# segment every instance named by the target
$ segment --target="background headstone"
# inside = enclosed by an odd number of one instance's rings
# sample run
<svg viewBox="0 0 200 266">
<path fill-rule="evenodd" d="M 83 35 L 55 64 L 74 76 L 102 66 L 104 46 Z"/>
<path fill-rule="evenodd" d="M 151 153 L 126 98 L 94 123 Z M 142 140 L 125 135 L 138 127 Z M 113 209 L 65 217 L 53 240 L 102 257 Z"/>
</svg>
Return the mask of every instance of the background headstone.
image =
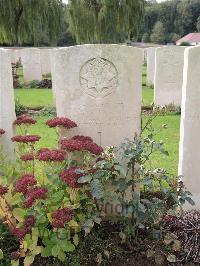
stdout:
<svg viewBox="0 0 200 266">
<path fill-rule="evenodd" d="M 197 47 L 187 48 L 185 52 L 184 75 L 183 85 L 182 108 L 180 138 L 179 161 L 179 175 L 183 175 L 183 181 L 188 190 L 193 194 L 193 198 L 196 204 L 195 208 L 200 209 L 200 46 Z"/>
<path fill-rule="evenodd" d="M 154 85 L 154 81 L 155 67 L 155 58 L 156 48 L 152 47 L 147 49 L 147 84 L 150 85 Z"/>
<path fill-rule="evenodd" d="M 42 79 L 41 63 L 40 54 L 40 49 L 36 48 L 26 48 L 21 50 L 21 62 L 23 66 L 24 81 L 27 82 L 31 82 L 29 81 L 36 80 L 41 81 Z"/>
<path fill-rule="evenodd" d="M 58 49 L 51 49 L 50 54 L 51 71 L 52 81 L 52 85 L 53 101 L 55 105 L 56 102 L 56 89 L 55 76 L 56 72 L 55 74 L 55 66 L 56 50 Z"/>
<path fill-rule="evenodd" d="M 55 54 L 55 70 L 53 76 L 56 86 L 56 104 L 58 116 L 65 116 L 75 121 L 79 126 L 71 131 L 71 134 L 82 135 L 89 135 L 100 145 L 104 146 L 118 145 L 126 138 L 133 138 L 134 134 L 140 132 L 141 100 L 141 94 L 142 60 L 143 54 L 141 49 L 119 45 L 84 45 L 72 47 L 56 49 Z M 68 133 L 67 137 L 70 137 L 70 133 Z"/>
<path fill-rule="evenodd" d="M 176 106 L 180 106 L 181 104 L 182 85 L 183 75 L 184 53 L 185 47 L 173 46 L 168 47 L 156 48 L 156 59 L 155 72 L 154 89 L 155 87 L 154 96 L 154 102 L 156 106 L 163 106 L 173 104 Z"/>
<path fill-rule="evenodd" d="M 50 73 L 51 73 L 51 67 L 50 54 L 50 50 L 52 49 L 44 48 L 40 48 L 40 53 L 41 63 L 42 75 L 46 75 Z"/>
<path fill-rule="evenodd" d="M 6 152 L 7 152 L 9 158 L 12 159 L 14 155 L 14 146 L 11 140 L 10 139 L 14 134 L 14 130 L 13 123 L 16 118 L 15 113 L 14 91 L 13 88 L 12 72 L 11 61 L 11 54 L 10 50 L 0 49 L 0 128 L 4 129 L 6 132 L 0 139 L 2 142 Z"/>
<path fill-rule="evenodd" d="M 20 62 L 20 50 L 16 49 L 10 49 L 10 50 L 12 53 L 11 59 L 11 63 L 12 63 L 16 64 Z"/>
</svg>

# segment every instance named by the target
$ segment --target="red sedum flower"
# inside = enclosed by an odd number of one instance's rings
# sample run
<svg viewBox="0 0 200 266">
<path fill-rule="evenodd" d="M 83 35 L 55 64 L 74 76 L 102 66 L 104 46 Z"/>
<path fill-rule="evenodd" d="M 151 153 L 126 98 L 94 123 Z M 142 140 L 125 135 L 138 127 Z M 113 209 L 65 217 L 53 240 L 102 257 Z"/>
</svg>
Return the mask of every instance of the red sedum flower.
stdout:
<svg viewBox="0 0 200 266">
<path fill-rule="evenodd" d="M 47 162 L 49 161 L 56 162 L 60 162 L 65 160 L 65 155 L 66 153 L 64 151 L 60 150 L 52 150 L 46 149 L 42 149 L 38 151 L 37 158 L 39 161 L 43 161 Z"/>
<path fill-rule="evenodd" d="M 25 162 L 29 161 L 33 161 L 34 159 L 34 155 L 31 153 L 27 154 L 25 154 L 20 157 L 21 160 Z"/>
<path fill-rule="evenodd" d="M 62 139 L 61 142 L 61 148 L 70 152 L 75 151 L 88 151 L 93 154 L 98 155 L 99 155 L 103 152 L 103 148 L 95 143 L 94 143 L 90 137 L 78 136 L 76 136 L 70 139 Z"/>
<path fill-rule="evenodd" d="M 28 232 L 26 228 L 16 228 L 12 230 L 12 234 L 20 240 L 23 240 L 26 235 Z"/>
<path fill-rule="evenodd" d="M 4 134 L 5 134 L 5 130 L 1 129 L 0 130 L 0 136 Z"/>
<path fill-rule="evenodd" d="M 53 213 L 52 212 L 53 223 L 52 221 L 52 226 L 55 228 L 64 228 L 66 223 L 67 223 L 71 220 L 73 215 L 73 211 L 71 209 L 67 208 L 63 208 L 58 210 Z"/>
<path fill-rule="evenodd" d="M 82 176 L 84 175 L 82 173 L 78 173 L 78 168 L 74 167 L 68 169 L 63 171 L 60 175 L 60 179 L 70 187 L 75 188 L 79 188 L 80 186 L 77 182 L 78 179 Z"/>
<path fill-rule="evenodd" d="M 4 186 L 1 186 L 0 184 L 0 196 L 1 196 L 5 195 L 8 191 L 8 187 Z"/>
<path fill-rule="evenodd" d="M 26 194 L 28 189 L 32 186 L 36 185 L 37 183 L 37 182 L 34 176 L 29 174 L 24 174 L 26 175 L 23 175 L 20 179 L 16 181 L 15 186 L 15 191 L 18 192 L 25 194 Z"/>
<path fill-rule="evenodd" d="M 51 119 L 46 122 L 46 124 L 51 128 L 59 126 L 57 127 L 61 126 L 64 127 L 68 129 L 72 128 L 77 127 L 77 124 L 71 120 L 67 118 L 61 117 L 58 117 Z"/>
<path fill-rule="evenodd" d="M 42 200 L 46 199 L 48 190 L 47 188 L 39 187 L 34 187 L 30 189 L 26 192 L 24 204 L 23 203 L 24 208 L 29 208 L 33 206 L 36 200 Z"/>
<path fill-rule="evenodd" d="M 24 227 L 27 228 L 32 228 L 35 224 L 36 221 L 34 216 L 32 215 L 30 215 L 26 217 L 24 223 Z"/>
<path fill-rule="evenodd" d="M 76 140 L 84 142 L 93 142 L 93 139 L 92 138 L 88 136 L 77 135 L 71 138 L 74 140 Z"/>
<path fill-rule="evenodd" d="M 25 115 L 20 115 L 20 117 L 19 115 L 15 121 L 14 120 L 14 125 L 24 125 L 22 124 L 28 125 L 32 125 L 36 123 L 36 120 L 29 116 Z"/>
<path fill-rule="evenodd" d="M 26 135 L 22 136 L 24 135 L 18 135 L 20 136 L 15 136 L 10 139 L 14 142 L 23 143 L 27 143 L 25 144 L 30 143 L 34 143 L 40 140 L 41 137 L 36 135 Z"/>
</svg>

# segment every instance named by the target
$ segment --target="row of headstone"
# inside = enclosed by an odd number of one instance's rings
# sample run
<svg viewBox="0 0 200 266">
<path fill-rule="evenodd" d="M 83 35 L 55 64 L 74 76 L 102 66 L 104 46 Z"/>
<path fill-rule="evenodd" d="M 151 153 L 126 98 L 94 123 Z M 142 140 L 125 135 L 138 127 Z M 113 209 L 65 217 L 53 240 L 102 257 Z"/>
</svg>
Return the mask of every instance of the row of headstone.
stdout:
<svg viewBox="0 0 200 266">
<path fill-rule="evenodd" d="M 166 106 L 171 104 L 175 106 L 181 106 L 182 92 L 183 70 L 184 59 L 184 55 L 185 47 L 173 46 L 167 46 L 169 47 L 151 48 L 147 48 L 147 85 L 154 85 L 154 102 L 155 106 Z"/>
<path fill-rule="evenodd" d="M 200 210 L 200 161 L 199 163 L 200 155 L 200 46 L 196 46 L 198 47 L 187 48 L 185 52 L 184 59 L 183 81 L 182 96 L 182 109 L 180 133 L 179 161 L 179 175 L 183 175 L 183 180 L 187 188 L 193 193 L 193 197 L 196 204 L 196 208 Z"/>
<path fill-rule="evenodd" d="M 50 53 L 50 49 L 44 48 L 38 49 L 40 48 L 26 48 L 21 50 L 21 61 L 23 68 L 24 82 L 27 83 L 32 81 L 35 80 L 41 81 L 42 79 L 42 75 L 46 75 L 50 73 L 51 73 L 51 68 Z"/>
<path fill-rule="evenodd" d="M 140 134 L 141 102 L 141 95 L 142 87 L 141 83 L 143 54 L 141 49 L 118 45 L 85 45 L 73 47 L 55 49 L 51 52 L 52 68 L 52 76 L 56 98 L 57 116 L 66 116 L 77 122 L 78 127 L 69 131 L 62 133 L 67 137 L 71 137 L 71 135 L 90 135 L 100 145 L 104 147 L 112 145 L 115 146 L 120 144 L 124 138 L 133 138 L 135 134 Z M 184 182 L 189 190 L 193 193 L 198 208 L 200 208 L 200 165 L 198 161 L 200 154 L 200 143 L 199 139 L 200 129 L 199 119 L 200 115 L 200 90 L 199 86 L 200 82 L 200 46 L 193 48 L 187 48 L 185 53 L 183 79 L 182 112 L 179 165 L 179 174 L 182 174 Z M 10 138 L 13 133 L 13 122 L 15 118 L 11 66 L 11 59 L 8 51 L 0 49 L 0 128 L 4 128 L 7 132 L 3 137 L 3 141 L 10 156 L 12 154 L 13 148 Z M 170 77 L 174 74 L 166 65 L 176 52 L 172 53 L 167 51 L 163 52 L 159 47 L 158 55 L 162 54 L 167 55 L 162 66 L 163 72 L 160 73 L 167 75 L 165 72 L 169 70 Z M 173 65 L 177 67 L 181 63 L 174 59 Z"/>
</svg>

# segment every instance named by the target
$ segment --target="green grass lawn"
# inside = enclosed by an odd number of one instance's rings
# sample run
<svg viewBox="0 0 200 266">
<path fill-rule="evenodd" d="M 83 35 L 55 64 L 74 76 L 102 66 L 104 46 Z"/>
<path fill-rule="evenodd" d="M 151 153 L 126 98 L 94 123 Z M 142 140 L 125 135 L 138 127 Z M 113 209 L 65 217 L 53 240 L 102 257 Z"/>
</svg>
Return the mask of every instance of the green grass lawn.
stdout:
<svg viewBox="0 0 200 266">
<path fill-rule="evenodd" d="M 31 107 L 38 107 L 52 105 L 53 103 L 52 89 L 15 89 L 15 98 L 19 100 L 20 103 L 26 106 Z"/>
<path fill-rule="evenodd" d="M 165 144 L 166 149 L 169 153 L 169 156 L 166 156 L 158 154 L 154 154 L 152 157 L 152 167 L 157 167 L 164 168 L 171 173 L 169 174 L 177 175 L 178 161 L 179 130 L 180 120 L 180 115 L 169 114 L 162 116 L 158 116 L 154 119 L 153 124 L 155 131 L 157 132 L 156 137 L 157 140 L 163 140 Z M 47 106 L 53 104 L 52 90 L 48 89 L 15 89 L 15 96 L 20 102 L 22 104 L 29 107 Z M 54 129 L 50 129 L 45 125 L 45 121 L 50 117 L 47 116 L 41 116 L 37 117 L 38 123 L 31 127 L 31 134 L 37 134 L 42 136 L 42 138 L 37 144 L 37 148 L 46 147 L 56 147 L 56 133 Z M 143 106 L 151 105 L 153 102 L 153 96 L 154 92 L 153 89 L 146 86 L 146 68 L 144 65 L 143 70 L 143 98 L 142 102 Z M 148 115 L 143 115 L 143 124 L 145 124 L 148 118 Z M 162 126 L 163 124 L 167 124 L 167 129 L 163 129 Z M 18 74 L 22 75 L 22 69 L 20 68 Z"/>
<path fill-rule="evenodd" d="M 165 149 L 169 152 L 169 156 L 165 156 L 165 155 L 159 153 L 155 153 L 152 157 L 152 166 L 158 168 L 162 168 L 166 169 L 169 173 L 176 176 L 177 175 L 178 167 L 178 161 L 179 139 L 180 115 L 175 115 L 171 115 L 157 116 L 153 121 L 153 127 L 155 131 L 155 140 L 159 141 L 162 140 L 165 144 Z M 148 120 L 148 116 L 144 115 L 143 116 L 142 118 L 143 122 L 143 127 Z M 166 129 L 165 130 L 162 126 L 164 124 L 168 125 Z M 144 132 L 143 135 L 146 135 L 147 132 Z"/>
</svg>

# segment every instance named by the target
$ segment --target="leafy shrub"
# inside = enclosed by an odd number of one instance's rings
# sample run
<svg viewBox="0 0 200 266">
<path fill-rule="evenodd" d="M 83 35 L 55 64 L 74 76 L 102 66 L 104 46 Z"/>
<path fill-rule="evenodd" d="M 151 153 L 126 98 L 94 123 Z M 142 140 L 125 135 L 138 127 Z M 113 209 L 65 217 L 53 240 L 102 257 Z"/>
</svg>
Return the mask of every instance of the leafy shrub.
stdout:
<svg viewBox="0 0 200 266">
<path fill-rule="evenodd" d="M 56 116 L 56 107 L 52 106 L 48 106 L 43 108 L 42 108 L 37 114 L 41 116 L 50 116 L 48 115 Z"/>
<path fill-rule="evenodd" d="M 46 147 L 37 151 L 34 144 L 40 140 L 40 136 L 27 134 L 29 127 L 38 121 L 25 115 L 20 115 L 14 124 L 20 127 L 21 135 L 12 137 L 12 141 L 16 143 L 17 166 L 12 167 L 16 170 L 11 170 L 12 175 L 7 172 L 1 173 L 2 177 L 0 185 L 0 218 L 7 226 L 10 232 L 20 244 L 20 248 L 11 252 L 12 265 L 19 265 L 20 260 L 24 260 L 26 266 L 31 265 L 38 254 L 44 257 L 55 257 L 62 261 L 66 260 L 66 253 L 73 252 L 78 245 L 83 233 L 87 236 L 91 231 L 95 224 L 100 224 L 102 219 L 106 218 L 120 226 L 120 237 L 123 243 L 134 237 L 136 241 L 140 234 L 147 235 L 160 243 L 164 243 L 163 226 L 163 218 L 172 213 L 176 213 L 177 208 L 180 208 L 187 201 L 193 204 L 189 192 L 185 190 L 181 182 L 176 178 L 169 177 L 163 169 L 149 169 L 151 156 L 154 151 L 168 155 L 162 142 L 156 142 L 151 131 L 145 139 L 137 136 L 132 140 L 127 140 L 118 148 L 109 147 L 104 150 L 99 146 L 88 136 L 75 136 L 69 139 L 60 137 L 62 132 L 66 132 L 78 126 L 76 123 L 66 118 L 54 118 L 47 121 L 46 125 L 52 128 L 56 128 L 58 133 L 58 148 L 53 150 Z M 147 255 L 154 256 L 157 262 L 162 256 L 150 250 Z M 147 122 L 146 129 L 151 128 Z M 5 133 L 2 129 L 0 137 Z"/>
<path fill-rule="evenodd" d="M 38 83 L 37 87 L 40 88 L 52 88 L 52 81 L 49 79 L 44 79 Z"/>
<path fill-rule="evenodd" d="M 28 85 L 29 88 L 38 88 L 39 83 L 41 82 L 37 80 L 32 80 Z"/>
<path fill-rule="evenodd" d="M 27 112 L 27 108 L 19 102 L 19 99 L 16 99 L 15 102 L 15 111 L 17 116 L 18 116 Z"/>
</svg>

